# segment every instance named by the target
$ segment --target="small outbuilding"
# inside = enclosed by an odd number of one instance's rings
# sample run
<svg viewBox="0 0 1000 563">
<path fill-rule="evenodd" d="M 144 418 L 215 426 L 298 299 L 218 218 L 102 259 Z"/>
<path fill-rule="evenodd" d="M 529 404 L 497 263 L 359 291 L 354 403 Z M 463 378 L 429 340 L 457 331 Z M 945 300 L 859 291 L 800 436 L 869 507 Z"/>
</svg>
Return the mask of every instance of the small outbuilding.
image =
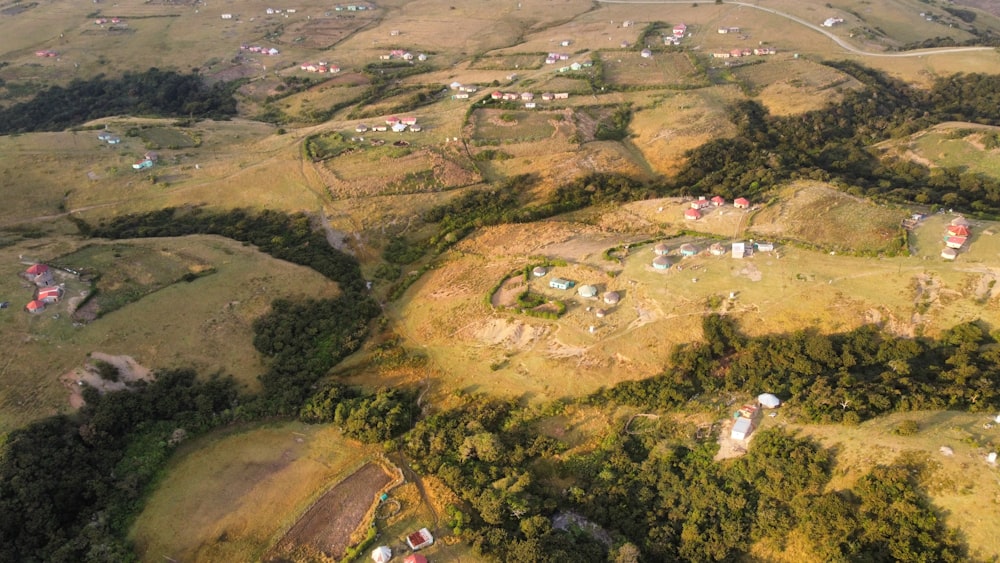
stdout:
<svg viewBox="0 0 1000 563">
<path fill-rule="evenodd" d="M 694 256 L 698 253 L 697 249 L 694 244 L 688 243 L 680 245 L 679 249 L 682 256 L 687 257 Z"/>
<path fill-rule="evenodd" d="M 613 291 L 609 291 L 604 294 L 603 299 L 606 304 L 613 305 L 620 303 L 620 293 Z"/>
<path fill-rule="evenodd" d="M 595 286 L 590 284 L 581 286 L 578 290 L 579 296 L 586 298 L 592 298 L 596 297 L 599 289 Z"/>
<path fill-rule="evenodd" d="M 956 249 L 950 248 L 944 248 L 941 253 L 941 257 L 947 260 L 956 260 L 958 253 Z"/>
<path fill-rule="evenodd" d="M 735 422 L 731 432 L 731 439 L 736 440 L 745 440 L 752 432 L 754 428 L 753 420 L 749 418 L 738 418 Z"/>
<path fill-rule="evenodd" d="M 406 536 L 406 542 L 410 549 L 415 551 L 433 544 L 434 539 L 430 532 L 427 528 L 423 528 Z M 406 561 L 411 560 L 408 557 Z"/>
<path fill-rule="evenodd" d="M 722 197 L 717 195 L 712 198 L 711 199 L 712 204 L 717 207 L 722 207 L 725 203 L 725 199 Z"/>
<path fill-rule="evenodd" d="M 404 559 L 402 563 L 428 563 L 428 559 L 424 556 L 420 554 L 411 554 Z"/>
<path fill-rule="evenodd" d="M 652 265 L 654 269 L 662 270 L 666 270 L 670 268 L 670 263 L 669 259 L 665 256 L 659 256 L 652 261 Z"/>
<path fill-rule="evenodd" d="M 697 220 L 701 218 L 702 214 L 696 209 L 691 208 L 685 211 L 684 216 L 686 220 Z"/>
<path fill-rule="evenodd" d="M 668 254 L 670 250 L 669 246 L 665 243 L 658 243 L 654 248 L 654 253 L 658 256 L 663 256 Z"/>
<path fill-rule="evenodd" d="M 732 245 L 732 257 L 734 258 L 741 259 L 745 257 L 746 253 L 746 246 L 744 242 L 734 242 Z"/>
<path fill-rule="evenodd" d="M 722 256 L 726 254 L 726 249 L 724 245 L 720 243 L 713 243 L 709 248 L 709 252 L 714 256 Z"/>
<path fill-rule="evenodd" d="M 45 303 L 39 300 L 34 300 L 25 305 L 25 310 L 30 313 L 39 313 L 45 310 Z"/>
<path fill-rule="evenodd" d="M 746 209 L 750 207 L 750 202 L 745 198 L 741 197 L 734 200 L 734 207 L 741 209 Z"/>
<path fill-rule="evenodd" d="M 597 309 L 595 313 L 596 317 L 599 318 L 604 318 L 607 314 L 607 310 L 603 309 Z"/>
<path fill-rule="evenodd" d="M 371 559 L 376 563 L 385 563 L 389 561 L 392 557 L 392 553 L 391 549 L 387 546 L 379 546 L 374 549 L 371 554 Z"/>
<path fill-rule="evenodd" d="M 547 270 L 546 268 L 542 266 L 537 266 L 539 267 L 535 267 L 532 271 L 532 275 L 535 277 L 542 277 L 546 275 L 547 274 Z"/>
<path fill-rule="evenodd" d="M 574 286 L 576 282 L 574 281 L 561 278 L 552 278 L 549 283 L 550 288 L 556 289 L 565 290 L 569 289 Z"/>
</svg>

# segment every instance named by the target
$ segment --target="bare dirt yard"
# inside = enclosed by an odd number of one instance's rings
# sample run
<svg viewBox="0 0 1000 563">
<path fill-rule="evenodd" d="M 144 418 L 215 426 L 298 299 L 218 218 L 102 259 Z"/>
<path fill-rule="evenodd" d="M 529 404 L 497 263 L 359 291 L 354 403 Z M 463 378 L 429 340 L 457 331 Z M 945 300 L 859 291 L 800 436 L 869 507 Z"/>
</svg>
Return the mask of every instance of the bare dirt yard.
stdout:
<svg viewBox="0 0 1000 563">
<path fill-rule="evenodd" d="M 98 389 L 102 393 L 126 389 L 129 383 L 141 380 L 150 381 L 154 378 L 151 370 L 139 364 L 132 356 L 122 355 L 114 356 L 99 352 L 95 352 L 90 355 L 92 362 L 61 375 L 60 380 L 70 393 L 69 402 L 71 407 L 75 409 L 83 406 L 85 402 L 82 393 L 85 385 Z M 117 370 L 117 378 L 113 380 L 104 378 L 100 375 L 98 366 L 101 362 L 111 365 Z"/>
<path fill-rule="evenodd" d="M 331 557 L 340 558 L 349 545 L 352 533 L 361 525 L 364 518 L 371 508 L 377 493 L 391 481 L 390 476 L 378 464 L 368 463 L 324 494 L 296 523 L 265 559 L 271 561 L 281 561 L 283 556 L 300 546 L 308 546 L 319 550 Z"/>
</svg>

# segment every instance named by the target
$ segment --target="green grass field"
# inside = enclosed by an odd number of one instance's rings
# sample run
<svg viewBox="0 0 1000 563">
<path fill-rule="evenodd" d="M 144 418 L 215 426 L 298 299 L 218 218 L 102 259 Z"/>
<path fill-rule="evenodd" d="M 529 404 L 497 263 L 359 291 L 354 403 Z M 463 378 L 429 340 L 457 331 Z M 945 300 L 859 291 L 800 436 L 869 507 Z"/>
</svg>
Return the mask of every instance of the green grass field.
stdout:
<svg viewBox="0 0 1000 563">
<path fill-rule="evenodd" d="M 260 356 L 252 346 L 252 321 L 268 310 L 272 299 L 282 296 L 330 297 L 337 294 L 336 285 L 309 269 L 273 259 L 239 243 L 213 236 L 195 236 L 175 239 L 146 239 L 94 246 L 69 256 L 75 264 L 92 264 L 104 269 L 109 279 L 147 288 L 164 283 L 193 266 L 215 268 L 214 274 L 188 282 L 172 283 L 88 324 L 78 327 L 66 312 L 72 300 L 78 300 L 84 286 L 68 278 L 64 300 L 36 316 L 20 310 L 31 299 L 31 291 L 16 274 L 27 267 L 17 257 L 46 261 L 65 255 L 81 244 L 78 240 L 56 239 L 23 242 L 0 250 L 0 301 L 11 301 L 12 308 L 0 310 L 0 354 L 4 359 L 0 372 L 0 434 L 37 418 L 70 410 L 67 391 L 58 377 L 84 363 L 90 351 L 129 355 L 148 368 L 194 367 L 205 376 L 218 372 L 233 375 L 245 390 L 257 389 L 257 375 L 263 372 Z M 45 369 L 38 370 L 38 358 L 44 358 Z"/>
<path fill-rule="evenodd" d="M 662 87 L 703 84 L 704 78 L 691 63 L 684 53 L 655 53 L 651 58 L 644 58 L 636 51 L 603 51 L 600 56 L 603 62 L 604 78 L 608 83 L 619 86 Z"/>
<path fill-rule="evenodd" d="M 521 110 L 500 110 L 490 109 L 488 110 L 476 110 L 473 117 L 474 127 L 473 140 L 482 144 L 487 144 L 540 141 L 552 136 L 555 131 L 551 121 L 561 119 L 561 114 L 554 114 L 549 112 Z"/>
<path fill-rule="evenodd" d="M 211 434 L 182 445 L 165 470 L 165 476 L 156 487 L 130 533 L 142 561 L 161 561 L 165 558 L 188 561 L 240 561 L 258 560 L 323 492 L 361 465 L 373 453 L 342 438 L 333 426 L 310 426 L 295 422 L 229 429 Z"/>
</svg>

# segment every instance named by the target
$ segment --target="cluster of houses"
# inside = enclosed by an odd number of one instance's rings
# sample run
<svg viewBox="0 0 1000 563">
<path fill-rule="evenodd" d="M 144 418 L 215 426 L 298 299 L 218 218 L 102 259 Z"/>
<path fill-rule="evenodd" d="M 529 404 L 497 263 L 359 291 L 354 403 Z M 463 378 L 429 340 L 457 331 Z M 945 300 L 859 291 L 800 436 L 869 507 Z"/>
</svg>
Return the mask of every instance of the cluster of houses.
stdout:
<svg viewBox="0 0 1000 563">
<path fill-rule="evenodd" d="M 576 72 L 585 68 L 593 67 L 593 63 L 591 61 L 587 61 L 582 63 L 578 62 L 575 62 L 569 65 L 558 68 L 558 72 L 562 73 L 572 71 Z"/>
<path fill-rule="evenodd" d="M 729 437 L 734 440 L 746 440 L 756 427 L 760 418 L 761 408 L 773 409 L 778 408 L 781 404 L 780 398 L 770 393 L 764 393 L 758 396 L 756 403 L 743 405 L 740 409 L 733 413 L 735 421 Z M 776 415 L 773 412 L 771 416 Z"/>
<path fill-rule="evenodd" d="M 319 62 L 315 63 L 305 63 L 300 66 L 300 70 L 315 73 L 338 73 L 342 70 L 338 65 L 334 65 L 323 62 Z"/>
<path fill-rule="evenodd" d="M 107 131 L 103 131 L 98 134 L 97 138 L 101 141 L 105 142 L 110 145 L 117 145 L 121 143 L 121 139 L 119 136 Z"/>
<path fill-rule="evenodd" d="M 738 27 L 719 27 L 717 31 L 718 34 L 737 34 L 742 30 Z"/>
<path fill-rule="evenodd" d="M 703 214 L 702 210 L 713 207 L 717 208 L 726 205 L 726 199 L 720 196 L 715 196 L 709 199 L 704 196 L 700 196 L 697 200 L 690 202 L 689 208 L 685 210 L 684 216 L 686 220 L 700 220 Z M 746 198 L 740 197 L 733 200 L 733 206 L 737 209 L 748 209 L 751 203 Z"/>
<path fill-rule="evenodd" d="M 971 234 L 970 225 L 968 221 L 963 217 L 959 216 L 952 220 L 946 230 L 944 237 L 945 248 L 941 251 L 941 257 L 947 260 L 953 260 L 957 257 L 958 253 L 966 244 Z"/>
<path fill-rule="evenodd" d="M 380 55 L 380 60 L 384 60 L 401 59 L 407 61 L 412 61 L 415 59 L 422 62 L 427 60 L 427 54 L 421 53 L 415 55 L 408 51 L 401 49 L 393 49 L 387 54 Z"/>
<path fill-rule="evenodd" d="M 253 45 L 249 45 L 243 44 L 239 49 L 250 52 L 273 56 L 280 54 L 279 50 L 275 48 L 269 48 Z"/>
<path fill-rule="evenodd" d="M 495 101 L 506 101 L 510 102 L 523 101 L 525 108 L 532 109 L 537 107 L 536 99 L 536 95 L 531 92 L 514 93 L 508 92 L 495 91 L 490 94 L 490 98 Z M 569 98 L 569 93 L 550 93 L 546 92 L 539 96 L 542 101 L 564 100 Z"/>
<path fill-rule="evenodd" d="M 555 64 L 556 62 L 568 60 L 570 56 L 568 54 L 554 53 L 548 53 L 545 60 L 545 64 Z"/>
<path fill-rule="evenodd" d="M 95 25 L 116 24 L 124 23 L 122 19 L 118 17 L 114 17 L 110 18 L 98 18 L 94 20 Z"/>
<path fill-rule="evenodd" d="M 774 47 L 766 46 L 762 46 L 753 49 L 745 48 L 735 48 L 729 51 L 721 51 L 713 52 L 713 58 L 737 58 L 751 56 L 751 55 L 762 56 L 772 55 L 776 54 L 776 50 Z"/>
<path fill-rule="evenodd" d="M 423 528 L 407 535 L 405 540 L 408 547 L 415 552 L 431 545 L 434 543 L 434 539 L 430 532 L 427 528 Z M 393 555 L 391 548 L 384 545 L 375 548 L 371 553 L 370 557 L 374 563 L 387 563 L 392 559 Z M 428 563 L 428 559 L 424 555 L 417 553 L 412 553 L 402 559 L 402 563 Z"/>
<path fill-rule="evenodd" d="M 35 52 L 35 56 L 42 57 L 57 57 L 58 53 L 54 51 L 50 50 L 40 50 Z"/>
<path fill-rule="evenodd" d="M 558 277 L 555 277 L 549 280 L 549 287 L 553 289 L 562 290 L 567 290 L 576 286 L 576 281 Z M 597 299 L 599 291 L 596 285 L 587 284 L 580 286 L 577 290 L 578 295 L 585 299 Z M 606 291 L 601 298 L 604 304 L 610 307 L 613 307 L 619 304 L 621 299 L 621 293 L 614 291 Z M 537 278 L 545 276 L 549 271 L 544 267 L 540 266 L 532 269 L 532 275 Z M 611 313 L 610 309 L 604 308 L 597 308 L 594 315 L 598 318 L 603 318 Z"/>
<path fill-rule="evenodd" d="M 350 12 L 359 11 L 374 10 L 375 6 L 372 4 L 359 4 L 341 5 L 339 4 L 334 7 L 334 11 L 346 11 Z"/>
<path fill-rule="evenodd" d="M 469 99 L 471 94 L 478 91 L 478 87 L 471 85 L 465 85 L 456 81 L 451 83 L 449 86 L 450 89 L 456 91 L 456 93 L 452 95 L 452 99 Z"/>
<path fill-rule="evenodd" d="M 46 305 L 59 302 L 63 294 L 63 288 L 55 284 L 50 267 L 45 264 L 38 263 L 31 266 L 20 275 L 22 277 L 35 286 L 35 293 L 34 297 L 25 307 L 25 311 L 32 313 L 39 313 L 45 310 Z"/>
<path fill-rule="evenodd" d="M 821 25 L 824 27 L 832 27 L 836 25 L 844 22 L 844 19 L 839 17 L 828 17 Z"/>
<path fill-rule="evenodd" d="M 688 26 L 683 23 L 679 23 L 672 28 L 672 34 L 663 36 L 664 45 L 679 45 L 682 38 L 684 38 L 688 33 Z"/>
<path fill-rule="evenodd" d="M 417 118 L 413 116 L 398 117 L 392 116 L 385 119 L 385 125 L 374 125 L 369 127 L 367 124 L 358 124 L 355 129 L 356 132 L 363 133 L 368 131 L 379 132 L 385 132 L 390 130 L 394 132 L 403 132 L 408 130 L 412 132 L 418 132 L 422 131 L 422 127 L 417 123 Z"/>
<path fill-rule="evenodd" d="M 279 15 L 283 13 L 283 10 L 287 14 L 294 14 L 298 11 L 294 8 L 284 9 L 270 8 L 270 7 L 265 10 L 266 15 Z"/>
<path fill-rule="evenodd" d="M 708 251 L 712 256 L 723 256 L 730 252 L 733 258 L 740 259 L 753 255 L 754 251 L 769 252 L 774 251 L 774 244 L 769 242 L 750 242 L 740 241 L 731 243 L 730 249 L 721 243 L 714 243 L 709 246 Z M 659 243 L 654 248 L 654 258 L 651 265 L 656 270 L 668 270 L 672 265 L 669 256 L 673 250 L 665 243 Z M 701 251 L 692 243 L 684 243 L 677 248 L 678 252 L 682 259 L 697 256 Z"/>
</svg>

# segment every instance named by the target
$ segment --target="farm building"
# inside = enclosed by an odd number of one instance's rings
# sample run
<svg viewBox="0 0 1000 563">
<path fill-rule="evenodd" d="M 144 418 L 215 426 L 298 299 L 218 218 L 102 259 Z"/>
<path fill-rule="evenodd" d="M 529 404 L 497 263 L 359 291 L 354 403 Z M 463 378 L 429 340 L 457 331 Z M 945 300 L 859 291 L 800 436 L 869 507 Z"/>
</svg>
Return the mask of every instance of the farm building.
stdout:
<svg viewBox="0 0 1000 563">
<path fill-rule="evenodd" d="M 598 318 L 604 318 L 607 314 L 607 310 L 603 309 L 597 309 L 594 315 Z"/>
<path fill-rule="evenodd" d="M 674 26 L 672 30 L 674 36 L 679 37 L 684 36 L 687 32 L 687 27 L 683 22 Z"/>
<path fill-rule="evenodd" d="M 424 556 L 420 554 L 411 554 L 404 559 L 402 563 L 428 563 L 428 559 Z"/>
<path fill-rule="evenodd" d="M 690 208 L 698 210 L 706 208 L 710 206 L 711 202 L 704 196 L 700 196 L 697 200 L 690 202 Z"/>
<path fill-rule="evenodd" d="M 597 296 L 598 290 L 596 286 L 587 284 L 582 286 L 578 289 L 578 293 L 581 297 L 588 298 L 593 298 Z"/>
<path fill-rule="evenodd" d="M 606 304 L 613 305 L 619 303 L 621 298 L 619 293 L 614 291 L 609 291 L 604 294 L 603 299 Z"/>
<path fill-rule="evenodd" d="M 355 131 L 360 133 L 367 132 L 369 128 L 366 124 L 359 124 L 355 127 Z"/>
<path fill-rule="evenodd" d="M 535 109 L 537 106 L 535 102 L 526 102 L 523 106 L 527 109 Z"/>
<path fill-rule="evenodd" d="M 719 34 L 723 34 L 740 33 L 740 28 L 738 27 L 719 27 L 717 31 Z"/>
<path fill-rule="evenodd" d="M 725 200 L 723 197 L 719 196 L 713 196 L 710 201 L 716 207 L 720 207 L 724 205 L 725 204 Z"/>
<path fill-rule="evenodd" d="M 662 270 L 666 270 L 670 268 L 670 264 L 669 259 L 665 256 L 659 256 L 652 261 L 652 265 L 654 269 Z"/>
<path fill-rule="evenodd" d="M 430 532 L 427 528 L 423 528 L 406 536 L 406 542 L 410 549 L 415 551 L 433 544 L 434 539 Z"/>
<path fill-rule="evenodd" d="M 62 295 L 62 288 L 55 286 L 39 289 L 38 293 L 37 300 L 46 304 L 55 303 L 59 301 Z"/>
<path fill-rule="evenodd" d="M 37 286 L 42 287 L 50 285 L 53 281 L 51 270 L 46 264 L 34 264 L 25 271 L 22 276 L 29 281 Z"/>
<path fill-rule="evenodd" d="M 541 277 L 545 276 L 547 272 L 546 268 L 542 266 L 538 266 L 538 267 L 533 268 L 532 273 L 534 277 Z"/>
<path fill-rule="evenodd" d="M 397 123 L 392 126 L 392 131 L 397 132 L 402 132 L 406 130 L 407 126 L 407 125 L 401 122 Z"/>
<path fill-rule="evenodd" d="M 941 253 L 941 257 L 947 260 L 956 260 L 958 253 L 956 249 L 950 248 L 944 248 Z"/>
<path fill-rule="evenodd" d="M 734 258 L 741 259 L 745 257 L 746 253 L 746 248 L 744 242 L 734 242 L 732 245 L 732 257 Z"/>
<path fill-rule="evenodd" d="M 709 248 L 709 252 L 714 256 L 722 256 L 726 254 L 726 250 L 725 246 L 720 243 L 713 243 Z"/>
<path fill-rule="evenodd" d="M 492 100 L 499 100 L 503 97 L 503 93 L 499 91 L 493 91 L 490 96 Z"/>
<path fill-rule="evenodd" d="M 115 136 L 111 136 L 107 138 L 107 143 L 109 144 L 116 145 L 121 143 L 121 141 L 120 137 Z"/>
<path fill-rule="evenodd" d="M 233 19 L 233 14 L 229 13 L 225 13 L 221 14 L 221 19 L 225 20 L 229 20 Z"/>
<path fill-rule="evenodd" d="M 697 220 L 701 218 L 701 213 L 696 209 L 687 209 L 684 214 L 686 220 Z"/>
<path fill-rule="evenodd" d="M 644 58 L 649 58 L 653 55 L 651 50 L 647 48 L 640 51 L 640 56 Z"/>
<path fill-rule="evenodd" d="M 568 99 L 569 97 L 569 93 L 556 93 L 553 95 L 553 99 L 559 100 L 560 99 Z"/>
<path fill-rule="evenodd" d="M 561 278 L 553 278 L 549 283 L 549 287 L 555 289 L 566 290 L 573 287 L 575 285 L 575 281 L 565 279 Z"/>
<path fill-rule="evenodd" d="M 948 248 L 956 249 L 960 249 L 964 245 L 967 240 L 967 237 L 955 236 L 950 236 L 946 238 L 945 243 Z"/>
<path fill-rule="evenodd" d="M 756 242 L 755 245 L 756 250 L 764 252 L 770 252 L 774 250 L 774 244 L 770 242 Z"/>
<path fill-rule="evenodd" d="M 654 253 L 659 256 L 662 256 L 668 254 L 670 250 L 669 246 L 665 243 L 658 243 L 654 248 Z"/>
<path fill-rule="evenodd" d="M 832 27 L 837 24 L 844 22 L 843 18 L 835 17 L 830 17 L 825 20 L 821 25 L 825 27 Z"/>
<path fill-rule="evenodd" d="M 385 563 L 389 561 L 392 557 L 392 552 L 390 548 L 386 546 L 379 546 L 372 551 L 371 555 L 371 559 L 376 563 Z"/>
<path fill-rule="evenodd" d="M 132 168 L 138 170 L 152 167 L 154 162 L 148 159 L 143 159 L 143 160 L 136 162 L 132 164 Z"/>
<path fill-rule="evenodd" d="M 25 305 L 25 310 L 30 313 L 39 313 L 45 310 L 45 303 L 39 300 L 34 300 Z"/>
<path fill-rule="evenodd" d="M 738 418 L 734 424 L 731 433 L 731 439 L 736 440 L 745 440 L 752 432 L 754 428 L 752 419 L 748 418 Z"/>
<path fill-rule="evenodd" d="M 746 209 L 750 207 L 750 202 L 745 198 L 741 197 L 734 200 L 734 207 L 741 209 Z"/>
<path fill-rule="evenodd" d="M 680 246 L 679 249 L 682 256 L 686 257 L 695 256 L 698 252 L 696 247 L 690 243 L 685 243 Z"/>
<path fill-rule="evenodd" d="M 409 126 L 416 125 L 418 121 L 416 117 L 412 116 L 404 116 L 399 119 L 401 123 Z"/>
</svg>

